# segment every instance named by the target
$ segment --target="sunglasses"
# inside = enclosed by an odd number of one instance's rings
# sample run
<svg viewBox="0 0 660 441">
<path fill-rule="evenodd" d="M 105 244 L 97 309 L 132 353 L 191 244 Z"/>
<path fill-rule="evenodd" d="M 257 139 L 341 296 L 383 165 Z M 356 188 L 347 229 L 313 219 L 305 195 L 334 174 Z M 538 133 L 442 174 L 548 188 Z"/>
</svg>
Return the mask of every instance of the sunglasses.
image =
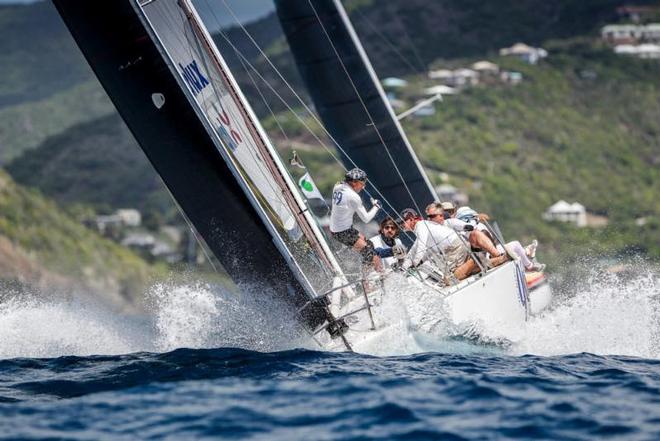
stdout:
<svg viewBox="0 0 660 441">
<path fill-rule="evenodd" d="M 440 216 L 444 216 L 440 213 L 434 213 L 430 214 L 427 214 L 427 217 L 430 218 L 434 218 Z"/>
</svg>

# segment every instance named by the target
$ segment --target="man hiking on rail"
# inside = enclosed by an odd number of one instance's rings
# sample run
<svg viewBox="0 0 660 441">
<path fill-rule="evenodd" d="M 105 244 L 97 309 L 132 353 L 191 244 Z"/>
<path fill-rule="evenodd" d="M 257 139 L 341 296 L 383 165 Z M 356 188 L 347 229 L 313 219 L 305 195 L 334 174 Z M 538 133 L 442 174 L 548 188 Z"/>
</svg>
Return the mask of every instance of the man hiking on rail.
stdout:
<svg viewBox="0 0 660 441">
<path fill-rule="evenodd" d="M 334 239 L 343 244 L 361 253 L 363 264 L 372 264 L 377 271 L 382 271 L 381 259 L 376 255 L 373 244 L 365 239 L 364 235 L 356 230 L 353 226 L 353 217 L 356 212 L 361 220 L 366 223 L 371 221 L 381 207 L 379 201 L 371 199 L 372 208 L 367 212 L 358 193 L 365 188 L 367 179 L 366 173 L 357 167 L 346 172 L 344 181 L 336 184 L 333 189 L 332 206 L 330 218 L 330 231 Z"/>
</svg>

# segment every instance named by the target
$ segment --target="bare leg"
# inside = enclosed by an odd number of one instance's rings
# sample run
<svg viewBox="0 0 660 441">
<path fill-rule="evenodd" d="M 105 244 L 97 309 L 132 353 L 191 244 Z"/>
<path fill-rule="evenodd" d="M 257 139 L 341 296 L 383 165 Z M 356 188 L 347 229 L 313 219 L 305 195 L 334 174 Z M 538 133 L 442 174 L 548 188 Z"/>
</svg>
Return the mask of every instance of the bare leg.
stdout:
<svg viewBox="0 0 660 441">
<path fill-rule="evenodd" d="M 468 260 L 456 268 L 454 272 L 454 275 L 458 280 L 462 280 L 466 278 L 478 269 L 477 265 L 471 257 Z"/>
<path fill-rule="evenodd" d="M 522 246 L 519 241 L 512 241 L 506 244 L 518 257 L 519 257 L 525 268 L 528 268 L 532 266 L 532 262 L 528 257 L 525 250 Z"/>
<path fill-rule="evenodd" d="M 366 238 L 360 233 L 359 237 L 353 247 L 354 250 L 359 252 L 367 246 Z M 374 254 L 372 261 L 375 270 L 382 273 L 382 265 L 380 257 Z"/>
<path fill-rule="evenodd" d="M 482 249 L 488 253 L 492 258 L 501 254 L 494 245 L 490 238 L 487 235 L 480 231 L 475 230 L 470 233 L 469 237 L 469 241 L 472 247 Z"/>
</svg>

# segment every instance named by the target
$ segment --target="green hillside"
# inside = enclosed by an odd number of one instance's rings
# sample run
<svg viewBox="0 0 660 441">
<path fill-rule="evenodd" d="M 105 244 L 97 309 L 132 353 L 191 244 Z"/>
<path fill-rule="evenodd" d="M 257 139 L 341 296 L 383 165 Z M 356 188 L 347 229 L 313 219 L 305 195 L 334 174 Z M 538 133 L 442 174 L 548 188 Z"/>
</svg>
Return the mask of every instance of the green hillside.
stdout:
<svg viewBox="0 0 660 441">
<path fill-rule="evenodd" d="M 8 165 L 7 169 L 17 182 L 23 185 L 37 188 L 47 196 L 64 205 L 79 203 L 91 205 L 101 211 L 129 207 L 137 208 L 149 216 L 162 216 L 174 213 L 176 209 L 159 178 L 142 151 L 119 116 L 114 114 L 105 117 L 77 125 L 50 138 L 36 149 L 28 152 Z"/>
<path fill-rule="evenodd" d="M 406 130 L 434 182 L 440 184 L 440 172 L 450 174 L 449 182 L 470 194 L 473 206 L 496 215 L 508 237 L 540 237 L 550 258 L 593 252 L 623 253 L 630 252 L 660 257 L 659 206 L 660 125 L 659 63 L 618 57 L 595 43 L 599 26 L 616 19 L 615 8 L 625 2 L 617 0 L 493 2 L 439 0 L 432 2 L 417 0 L 382 2 L 359 0 L 345 2 L 379 75 L 420 73 L 429 65 L 451 68 L 464 67 L 483 57 L 524 75 L 523 83 L 515 87 L 496 84 L 469 89 L 454 97 L 447 97 L 435 116 L 405 121 Z M 30 67 L 31 74 L 10 73 L 0 91 L 0 163 L 10 161 L 8 168 L 19 183 L 35 187 L 65 206 L 85 202 L 99 209 L 133 206 L 156 216 L 171 216 L 174 207 L 148 163 L 117 115 L 97 118 L 112 110 L 96 81 L 89 82 L 88 69 L 51 5 L 0 8 L 0 21 L 13 16 L 16 34 L 42 20 L 47 20 L 24 51 L 10 35 L 4 56 L 12 65 Z M 311 144 L 312 139 L 290 115 L 281 114 L 278 122 L 284 125 L 290 139 L 284 139 L 249 77 L 239 70 L 235 73 L 285 155 L 297 148 L 325 191 L 341 174 L 328 155 Z M 543 222 L 540 214 L 552 203 L 562 198 L 583 203 L 591 211 L 609 218 L 610 225 L 603 230 L 579 229 Z M 305 95 L 290 56 L 286 53 L 278 24 L 272 15 L 249 27 L 299 93 Z M 541 45 L 550 51 L 549 58 L 536 67 L 493 56 L 497 49 L 519 41 Z M 245 41 L 241 30 L 232 30 L 228 36 L 259 65 L 262 72 L 291 103 L 295 101 Z M 412 86 L 400 96 L 410 105 L 418 98 L 415 92 L 433 83 L 418 76 L 409 76 Z M 269 105 L 278 112 L 284 110 L 275 97 L 266 92 Z M 59 47 L 44 58 L 39 55 L 47 43 Z M 36 60 L 56 66 L 41 71 L 31 63 Z M 634 223 L 639 217 L 648 219 L 643 227 Z M 72 71 L 58 75 L 54 73 L 67 68 Z M 49 92 L 40 92 L 42 82 Z M 638 4 L 660 4 L 656 0 Z"/>
<path fill-rule="evenodd" d="M 64 131 L 74 125 L 100 117 L 114 112 L 114 108 L 106 94 L 96 81 L 87 81 L 42 99 L 0 108 L 0 165 L 8 162 L 28 150 L 35 148 L 45 141 L 48 137 Z"/>
<path fill-rule="evenodd" d="M 549 44 L 550 57 L 538 66 L 531 66 L 508 59 L 495 59 L 502 67 L 523 72 L 524 82 L 515 87 L 501 85 L 478 87 L 456 97 L 447 97 L 434 117 L 409 121 L 406 125 L 412 141 L 426 166 L 432 169 L 449 173 L 453 183 L 469 192 L 475 205 L 494 214 L 506 227 L 509 237 L 524 234 L 539 234 L 559 248 L 568 244 L 567 237 L 574 237 L 573 245 L 620 251 L 632 248 L 660 258 L 660 96 L 660 62 L 617 57 L 607 48 L 592 47 L 587 41 Z M 549 225 L 540 218 L 543 211 L 559 199 L 580 202 L 593 212 L 610 217 L 610 227 L 594 234 L 589 231 Z M 643 217 L 655 220 L 643 227 L 636 226 L 634 220 Z"/>
<path fill-rule="evenodd" d="M 616 7 L 631 3 L 625 0 L 526 0 L 522 1 L 444 0 L 367 1 L 363 0 L 348 0 L 347 5 L 354 3 L 359 7 L 352 8 L 351 18 L 380 76 L 415 71 L 439 58 L 449 58 L 481 56 L 520 41 L 534 45 L 539 45 L 553 39 L 565 39 L 577 36 L 598 34 L 600 26 L 617 20 Z M 635 5 L 660 4 L 657 0 L 639 0 Z"/>
<path fill-rule="evenodd" d="M 35 191 L 26 189 L 16 185 L 6 173 L 0 171 L 0 243 L 11 242 L 21 255 L 28 256 L 32 263 L 71 282 L 101 291 L 106 296 L 118 295 L 123 297 L 130 303 L 136 302 L 142 294 L 148 283 L 164 275 L 164 268 L 152 267 L 129 250 L 101 237 L 82 225 L 66 210 L 43 197 Z M 32 281 L 25 279 L 25 274 L 0 273 L 0 280 L 22 280 L 29 285 Z"/>
<path fill-rule="evenodd" d="M 660 62 L 620 57 L 589 39 L 575 39 L 548 43 L 550 57 L 535 67 L 510 58 L 489 57 L 504 69 L 522 72 L 524 79 L 520 85 L 513 86 L 495 82 L 467 89 L 457 96 L 446 96 L 434 116 L 404 119 L 404 128 L 434 184 L 442 184 L 441 173 L 449 174 L 449 183 L 468 193 L 475 208 L 493 214 L 507 237 L 530 238 L 537 236 L 546 247 L 545 257 L 561 258 L 586 254 L 618 254 L 632 252 L 660 258 L 660 89 Z M 581 202 L 590 212 L 609 217 L 609 226 L 603 229 L 579 228 L 546 222 L 541 217 L 546 208 L 560 199 Z M 319 148 L 301 151 L 301 156 L 319 177 L 318 182 L 325 194 L 329 194 L 332 183 L 339 173 L 327 174 L 330 157 Z M 432 81 L 409 76 L 410 86 L 398 95 L 412 107 L 422 88 L 432 85 Z M 278 117 L 290 136 L 300 140 L 305 131 L 290 115 L 282 114 Z M 468 66 L 478 59 L 454 59 L 436 64 L 448 68 Z M 272 118 L 265 124 L 276 134 L 276 125 Z M 646 217 L 647 224 L 639 227 L 634 221 Z"/>
<path fill-rule="evenodd" d="M 25 102 L 42 100 L 61 90 L 67 89 L 75 85 L 88 80 L 92 77 L 92 72 L 75 45 L 67 30 L 50 1 L 40 1 L 32 4 L 0 6 L 0 66 L 2 66 L 2 81 L 0 81 L 0 108 Z"/>
</svg>

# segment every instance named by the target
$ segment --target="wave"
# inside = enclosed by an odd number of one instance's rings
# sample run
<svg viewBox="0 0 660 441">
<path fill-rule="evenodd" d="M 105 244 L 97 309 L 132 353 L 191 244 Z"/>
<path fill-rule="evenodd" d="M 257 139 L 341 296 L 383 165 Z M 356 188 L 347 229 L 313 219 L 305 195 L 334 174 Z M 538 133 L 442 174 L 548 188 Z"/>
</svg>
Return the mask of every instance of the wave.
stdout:
<svg viewBox="0 0 660 441">
<path fill-rule="evenodd" d="M 147 292 L 145 314 L 127 315 L 87 297 L 70 294 L 67 298 L 29 296 L 1 293 L 6 299 L 0 303 L 0 358 L 46 358 L 73 355 L 84 356 L 96 354 L 113 355 L 140 352 L 165 352 L 180 348 L 214 348 L 233 347 L 266 352 L 317 347 L 296 323 L 294 310 L 258 289 L 246 289 L 241 295 L 204 282 L 182 283 L 171 282 L 155 285 Z M 401 298 L 416 298 L 410 293 L 399 295 L 412 288 L 396 277 L 388 282 L 387 292 L 394 294 L 385 299 L 382 310 L 392 326 L 385 340 L 368 348 L 365 352 L 383 356 L 431 352 L 458 353 L 493 353 L 552 355 L 576 353 L 613 354 L 660 359 L 658 299 L 660 295 L 657 270 L 640 264 L 631 276 L 623 277 L 592 266 L 580 283 L 556 291 L 552 307 L 540 316 L 533 317 L 521 327 L 504 325 L 494 329 L 462 330 L 438 320 L 445 312 L 440 301 L 436 311 L 427 311 L 434 319 L 433 326 L 412 329 L 406 310 L 415 306 L 401 302 Z"/>
<path fill-rule="evenodd" d="M 220 287 L 200 282 L 187 284 L 172 283 L 156 284 L 147 292 L 145 313 L 137 315 L 123 314 L 115 309 L 88 296 L 72 293 L 64 297 L 52 296 L 45 299 L 35 295 L 3 293 L 7 299 L 0 303 L 0 358 L 45 358 L 69 355 L 122 354 L 137 352 L 164 352 L 179 348 L 203 348 L 236 347 L 267 352 L 310 346 L 310 343 L 296 323 L 288 307 L 261 292 L 247 290 L 242 294 L 237 294 Z"/>
</svg>

